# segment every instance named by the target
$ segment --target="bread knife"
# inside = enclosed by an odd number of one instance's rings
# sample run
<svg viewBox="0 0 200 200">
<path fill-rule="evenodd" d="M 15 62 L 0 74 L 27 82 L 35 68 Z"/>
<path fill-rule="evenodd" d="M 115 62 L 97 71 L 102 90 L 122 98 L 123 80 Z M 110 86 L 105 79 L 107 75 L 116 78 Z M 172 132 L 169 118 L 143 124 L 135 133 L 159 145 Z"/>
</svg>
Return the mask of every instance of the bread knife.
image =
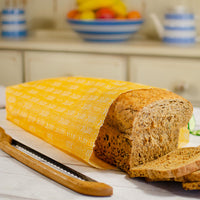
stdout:
<svg viewBox="0 0 200 200">
<path fill-rule="evenodd" d="M 15 140 L 5 133 L 4 129 L 0 128 L 0 149 L 19 161 L 47 177 L 53 180 L 74 191 L 85 195 L 96 196 L 111 196 L 113 193 L 113 188 L 105 183 L 98 182 L 91 178 L 67 166 L 62 164 L 35 150 L 16 140 Z"/>
</svg>

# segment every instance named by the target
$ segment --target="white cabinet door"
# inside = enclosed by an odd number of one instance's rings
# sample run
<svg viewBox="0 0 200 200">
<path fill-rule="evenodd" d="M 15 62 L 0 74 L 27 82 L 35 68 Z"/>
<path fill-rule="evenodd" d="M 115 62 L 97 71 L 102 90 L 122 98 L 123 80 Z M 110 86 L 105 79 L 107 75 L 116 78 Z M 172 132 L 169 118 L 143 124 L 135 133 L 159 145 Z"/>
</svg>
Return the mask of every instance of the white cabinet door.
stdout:
<svg viewBox="0 0 200 200">
<path fill-rule="evenodd" d="M 31 51 L 25 53 L 25 76 L 26 81 L 30 81 L 42 79 L 46 78 L 66 76 L 77 76 L 96 77 L 121 80 L 126 80 L 126 59 L 120 56 L 101 55 L 91 54 L 68 53 L 36 52 L 29 52 Z"/>
<path fill-rule="evenodd" d="M 130 81 L 168 89 L 184 97 L 193 102 L 194 105 L 200 105 L 200 86 L 199 82 L 200 74 L 200 59 L 182 59 L 178 58 L 148 57 L 130 57 L 130 68 L 129 73 Z"/>
<path fill-rule="evenodd" d="M 21 83 L 23 81 L 22 56 L 20 52 L 14 51 L 2 51 L 4 50 L 0 51 L 0 85 L 2 85 L 7 86 Z"/>
</svg>

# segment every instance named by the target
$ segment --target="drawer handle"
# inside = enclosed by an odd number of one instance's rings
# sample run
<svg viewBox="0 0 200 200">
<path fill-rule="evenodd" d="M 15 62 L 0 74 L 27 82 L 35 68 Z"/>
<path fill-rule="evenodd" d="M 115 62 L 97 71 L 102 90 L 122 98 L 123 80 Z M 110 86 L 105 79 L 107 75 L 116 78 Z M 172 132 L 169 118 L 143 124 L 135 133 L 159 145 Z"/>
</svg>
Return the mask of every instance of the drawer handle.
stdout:
<svg viewBox="0 0 200 200">
<path fill-rule="evenodd" d="M 177 92 L 186 92 L 189 88 L 189 84 L 187 82 L 183 81 L 176 83 L 174 87 L 174 91 Z"/>
</svg>

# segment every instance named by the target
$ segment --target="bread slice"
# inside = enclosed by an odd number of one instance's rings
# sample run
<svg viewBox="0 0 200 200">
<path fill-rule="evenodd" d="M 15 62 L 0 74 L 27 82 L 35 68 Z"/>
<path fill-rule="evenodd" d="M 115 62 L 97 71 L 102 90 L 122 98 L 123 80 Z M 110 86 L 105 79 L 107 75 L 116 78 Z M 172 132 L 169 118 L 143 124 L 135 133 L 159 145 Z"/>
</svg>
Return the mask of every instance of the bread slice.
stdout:
<svg viewBox="0 0 200 200">
<path fill-rule="evenodd" d="M 146 178 L 144 179 L 148 182 L 163 181 L 169 181 L 184 182 L 200 182 L 200 170 L 198 170 L 192 173 L 181 177 L 175 178 L 158 178 L 154 179 Z"/>
<path fill-rule="evenodd" d="M 200 190 L 200 182 L 184 182 L 186 183 L 182 183 L 182 186 L 184 190 Z"/>
<path fill-rule="evenodd" d="M 128 172 L 132 168 L 156 159 L 176 149 L 178 145 L 179 131 L 180 128 L 186 126 L 191 117 L 193 110 L 191 103 L 183 98 L 169 91 L 156 88 L 144 89 L 136 90 L 121 94 L 112 104 L 109 110 L 103 125 L 101 128 L 95 144 L 94 150 L 97 157 L 109 163 L 118 167 L 124 171 Z"/>
<path fill-rule="evenodd" d="M 196 171 L 192 173 L 182 177 L 176 178 L 175 181 L 182 182 L 200 182 L 200 170 L 199 170 L 197 171 Z"/>
<path fill-rule="evenodd" d="M 198 170 L 192 173 L 181 177 L 175 178 L 162 178 L 164 179 L 159 178 L 155 179 L 146 178 L 144 179 L 148 182 L 163 181 L 171 181 L 182 182 L 182 185 L 183 189 L 188 190 L 200 190 L 200 170 Z"/>
<path fill-rule="evenodd" d="M 146 177 L 152 179 L 178 178 L 192 173 L 200 169 L 200 147 L 188 147 L 186 148 L 181 148 L 169 153 L 168 154 L 157 159 L 140 166 L 132 168 L 129 173 L 130 177 Z"/>
</svg>

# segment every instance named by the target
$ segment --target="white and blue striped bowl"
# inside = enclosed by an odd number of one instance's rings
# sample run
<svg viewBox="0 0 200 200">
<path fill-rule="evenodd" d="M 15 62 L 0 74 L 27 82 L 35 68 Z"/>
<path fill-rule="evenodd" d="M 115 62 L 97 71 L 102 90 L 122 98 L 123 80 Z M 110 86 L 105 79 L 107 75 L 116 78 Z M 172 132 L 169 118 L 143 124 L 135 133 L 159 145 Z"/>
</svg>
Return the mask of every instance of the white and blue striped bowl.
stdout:
<svg viewBox="0 0 200 200">
<path fill-rule="evenodd" d="M 80 37 L 86 41 L 93 42 L 121 42 L 129 40 L 132 35 L 138 31 L 143 23 L 143 19 L 135 20 L 81 20 L 67 19 L 67 20 L 71 26 L 72 29 L 80 35 Z"/>
<path fill-rule="evenodd" d="M 196 32 L 195 19 L 194 14 L 188 13 L 169 13 L 165 15 L 164 26 L 165 31 L 163 40 L 164 42 L 169 44 L 184 45 L 191 45 L 195 43 L 196 41 Z"/>
<path fill-rule="evenodd" d="M 26 23 L 25 12 L 23 9 L 16 8 L 12 8 L 10 9 L 4 9 L 2 10 L 1 21 L 1 33 L 2 37 L 9 38 L 19 38 L 26 37 L 27 35 L 27 27 Z"/>
</svg>

